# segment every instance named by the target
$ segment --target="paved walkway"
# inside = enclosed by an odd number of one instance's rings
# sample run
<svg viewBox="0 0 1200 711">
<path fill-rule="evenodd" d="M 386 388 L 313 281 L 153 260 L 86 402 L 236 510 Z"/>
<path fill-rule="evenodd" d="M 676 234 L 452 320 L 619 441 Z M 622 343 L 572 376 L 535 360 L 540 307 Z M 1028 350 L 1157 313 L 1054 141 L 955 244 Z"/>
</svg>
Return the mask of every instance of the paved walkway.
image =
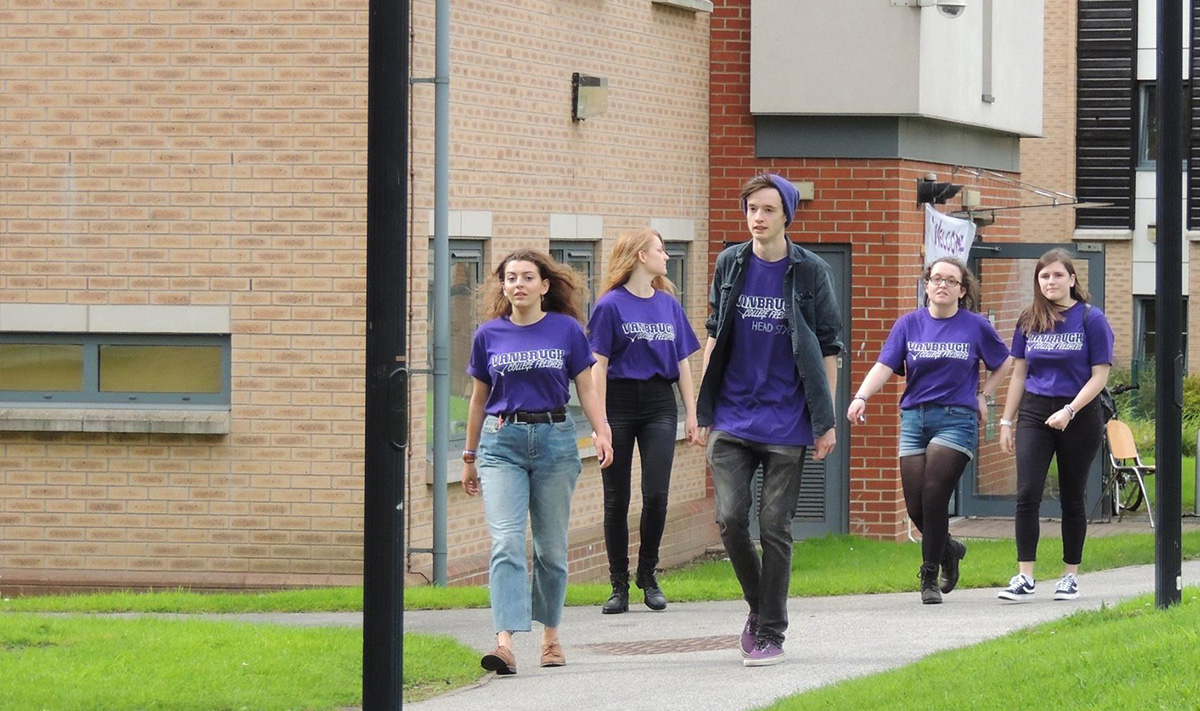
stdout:
<svg viewBox="0 0 1200 711">
<path fill-rule="evenodd" d="M 939 606 L 922 606 L 916 593 L 789 599 L 788 661 L 776 667 L 745 669 L 735 645 L 747 612 L 743 602 L 672 603 L 666 612 L 654 613 L 639 605 L 626 614 L 604 617 L 597 607 L 566 608 L 561 631 L 568 666 L 554 669 L 538 668 L 538 633 L 517 635 L 518 675 L 510 677 L 487 676 L 478 684 L 404 708 L 427 711 L 543 711 L 548 708 L 572 711 L 675 711 L 735 711 L 763 706 L 780 697 L 849 678 L 872 674 L 914 662 L 936 651 L 970 645 L 1023 628 L 1153 591 L 1153 565 L 1083 574 L 1080 580 L 1082 597 L 1073 603 L 1052 601 L 1052 579 L 1043 582 L 1034 601 L 1020 605 L 998 602 L 995 589 L 956 590 Z M 406 611 L 404 631 L 447 634 L 482 652 L 494 646 L 489 610 Z M 360 613 L 299 614 L 220 615 L 220 619 L 302 625 L 360 626 Z M 1184 581 L 1200 580 L 1200 560 L 1183 563 Z"/>
<path fill-rule="evenodd" d="M 1053 602 L 1051 580 L 1040 586 L 1037 600 L 1022 604 L 1001 604 L 994 589 L 956 590 L 939 606 L 922 606 L 916 593 L 789 599 L 788 661 L 772 668 L 744 668 L 734 642 L 745 620 L 746 606 L 741 602 L 671 604 L 666 612 L 653 613 L 640 606 L 618 616 L 602 616 L 596 607 L 567 608 L 561 628 L 567 667 L 540 669 L 537 633 L 517 635 L 518 675 L 510 677 L 487 676 L 482 683 L 405 708 L 432 711 L 515 711 L 554 708 L 576 711 L 625 711 L 678 709 L 724 711 L 756 708 L 784 696 L 848 678 L 872 674 L 913 662 L 937 651 L 974 644 L 1022 628 L 1153 591 L 1153 565 L 1084 574 L 1080 579 L 1082 597 L 1074 602 Z M 494 644 L 489 610 L 406 612 L 405 631 L 448 634 L 477 649 L 487 651 Z M 1184 580 L 1195 581 L 1200 575 L 1200 561 L 1183 563 Z M 662 651 L 695 647 L 694 651 Z"/>
</svg>

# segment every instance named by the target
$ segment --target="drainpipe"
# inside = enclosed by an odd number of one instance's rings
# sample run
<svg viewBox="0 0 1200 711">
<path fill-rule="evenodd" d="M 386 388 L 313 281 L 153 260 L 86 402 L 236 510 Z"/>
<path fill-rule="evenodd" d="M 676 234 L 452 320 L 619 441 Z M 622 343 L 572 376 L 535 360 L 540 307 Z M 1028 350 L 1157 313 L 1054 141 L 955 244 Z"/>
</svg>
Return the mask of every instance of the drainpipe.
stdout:
<svg viewBox="0 0 1200 711">
<path fill-rule="evenodd" d="M 450 316 L 449 312 L 450 270 L 448 227 L 448 202 L 449 180 L 448 150 L 449 116 L 450 0 L 435 0 L 435 60 L 434 217 L 434 266 L 431 277 L 434 288 L 433 378 L 434 382 L 433 511 L 432 551 L 433 555 L 433 584 L 445 586 L 447 579 L 447 467 L 446 456 L 449 446 L 449 378 Z"/>
</svg>

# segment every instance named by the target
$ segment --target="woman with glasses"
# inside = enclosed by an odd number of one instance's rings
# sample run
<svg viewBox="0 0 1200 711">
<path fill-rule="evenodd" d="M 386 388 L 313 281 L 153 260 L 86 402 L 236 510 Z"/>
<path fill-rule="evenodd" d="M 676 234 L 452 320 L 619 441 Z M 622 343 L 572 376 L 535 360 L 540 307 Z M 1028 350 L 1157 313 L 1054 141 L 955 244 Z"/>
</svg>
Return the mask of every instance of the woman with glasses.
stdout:
<svg viewBox="0 0 1200 711">
<path fill-rule="evenodd" d="M 477 328 L 467 371 L 475 380 L 468 413 L 462 480 L 464 492 L 473 496 L 483 491 L 485 514 L 492 542 L 488 580 L 497 648 L 482 658 L 481 666 L 502 676 L 516 673 L 513 633 L 531 630 L 531 619 L 543 623 L 540 666 L 555 667 L 566 664 L 558 633 L 568 577 L 568 525 L 571 499 L 581 467 L 575 424 L 567 410 L 570 382 L 574 382 L 583 410 L 594 429 L 593 438 L 601 468 L 612 460 L 611 437 L 588 370 L 594 362 L 580 319 L 578 278 L 574 271 L 539 251 L 519 250 L 501 259 L 487 302 L 489 320 Z M 532 592 L 527 570 L 525 529 L 528 518 L 533 538 Z"/>
<path fill-rule="evenodd" d="M 1015 520 L 1018 572 L 998 595 L 999 599 L 1017 602 L 1031 601 L 1035 592 L 1034 569 L 1039 538 L 1039 510 L 1051 460 L 1056 457 L 1062 516 L 1061 520 L 1064 574 L 1055 589 L 1054 600 L 1075 600 L 1079 595 L 1076 577 L 1083 553 L 1087 524 L 1085 495 L 1088 473 L 1102 441 L 1103 420 L 1097 395 L 1105 388 L 1113 356 L 1114 334 L 1102 311 L 1088 305 L 1089 293 L 1078 280 L 1071 257 L 1059 248 L 1043 254 L 1035 266 L 1033 302 L 1019 316 L 1012 346 L 1014 364 L 1000 425 L 1001 449 L 1017 458 L 1017 502 Z"/>
<path fill-rule="evenodd" d="M 906 377 L 901 403 L 899 458 L 903 492 L 909 517 L 922 535 L 922 563 L 919 574 L 922 603 L 936 604 L 958 584 L 960 560 L 965 556 L 965 545 L 949 536 L 949 501 L 967 464 L 972 460 L 977 443 L 979 420 L 986 421 L 987 401 L 999 387 L 1011 361 L 1008 350 L 988 319 L 974 312 L 979 302 L 979 283 L 964 263 L 953 257 L 938 258 L 924 272 L 924 308 L 906 314 L 895 322 L 875 365 L 871 368 L 850 404 L 847 416 L 852 425 L 864 422 L 867 402 L 896 373 Z M 979 365 L 982 360 L 990 374 L 979 388 Z"/>
<path fill-rule="evenodd" d="M 675 450 L 678 415 L 674 390 L 676 383 L 685 409 L 685 432 L 689 443 L 696 442 L 697 426 L 693 386 L 688 358 L 700 345 L 667 275 L 668 256 L 660 233 L 648 228 L 622 234 L 613 249 L 604 292 L 597 302 L 587 330 L 596 364 L 591 370 L 600 402 L 604 403 L 613 438 L 614 457 L 610 466 L 602 470 L 604 498 L 604 529 L 612 593 L 601 609 L 605 615 L 628 611 L 629 575 L 629 534 L 628 517 L 631 494 L 631 472 L 635 440 L 641 457 L 642 504 L 636 586 L 642 590 L 645 605 L 656 612 L 665 609 L 667 601 L 656 580 L 659 548 L 666 522 L 669 486 Z"/>
</svg>

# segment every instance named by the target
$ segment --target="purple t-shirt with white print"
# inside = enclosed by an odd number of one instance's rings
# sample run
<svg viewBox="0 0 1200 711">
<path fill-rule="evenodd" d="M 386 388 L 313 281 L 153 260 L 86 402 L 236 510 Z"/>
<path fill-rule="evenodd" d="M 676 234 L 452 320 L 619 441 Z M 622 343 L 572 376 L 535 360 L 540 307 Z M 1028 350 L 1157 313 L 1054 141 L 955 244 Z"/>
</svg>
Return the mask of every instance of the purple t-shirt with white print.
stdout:
<svg viewBox="0 0 1200 711">
<path fill-rule="evenodd" d="M 605 293 L 597 302 L 587 328 L 592 351 L 609 359 L 607 374 L 610 378 L 645 380 L 656 377 L 674 381 L 679 378 L 679 362 L 699 349 L 698 340 L 678 300 L 666 292 L 658 291 L 648 298 L 637 297 L 622 286 Z"/>
<path fill-rule="evenodd" d="M 979 361 L 983 361 L 990 371 L 1000 367 L 1010 354 L 989 319 L 961 307 L 951 318 L 937 319 L 924 308 L 903 315 L 894 325 L 877 361 L 906 376 L 906 387 L 900 403 L 901 410 L 932 404 L 978 409 Z"/>
<path fill-rule="evenodd" d="M 506 317 L 495 318 L 480 325 L 476 331 L 467 373 L 490 386 L 491 390 L 484 411 L 490 415 L 509 412 L 548 412 L 566 406 L 570 395 L 570 382 L 595 361 L 581 325 L 568 315 L 548 311 L 537 323 L 524 326 L 515 325 Z"/>
<path fill-rule="evenodd" d="M 1114 334 L 1101 309 L 1091 307 L 1087 320 L 1086 334 L 1084 327 L 1084 312 L 1087 307 L 1083 302 L 1078 302 L 1062 313 L 1064 320 L 1056 324 L 1051 331 L 1026 335 L 1018 327 L 1013 338 L 1012 353 L 1014 358 L 1024 358 L 1026 362 L 1025 391 L 1048 397 L 1075 397 L 1091 376 L 1091 366 L 1112 363 L 1114 340 Z"/>
<path fill-rule="evenodd" d="M 812 445 L 814 440 L 810 415 L 792 349 L 784 282 L 789 263 L 786 258 L 775 262 L 766 262 L 750 252 L 743 290 L 735 305 L 730 356 L 715 406 L 713 428 L 756 443 L 783 445 Z"/>
</svg>

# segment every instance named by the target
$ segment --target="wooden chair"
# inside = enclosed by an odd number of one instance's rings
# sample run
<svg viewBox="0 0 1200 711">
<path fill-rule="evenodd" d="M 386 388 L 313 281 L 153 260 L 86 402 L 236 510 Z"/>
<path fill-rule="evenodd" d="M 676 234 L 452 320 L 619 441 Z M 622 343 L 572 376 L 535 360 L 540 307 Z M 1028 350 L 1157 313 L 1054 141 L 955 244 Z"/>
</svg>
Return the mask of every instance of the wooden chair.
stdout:
<svg viewBox="0 0 1200 711">
<path fill-rule="evenodd" d="M 1101 497 L 1111 491 L 1117 503 L 1118 521 L 1124 509 L 1135 510 L 1144 498 L 1152 527 L 1154 526 L 1153 514 L 1144 479 L 1155 473 L 1155 466 L 1145 464 L 1141 461 L 1133 435 L 1128 425 L 1114 418 L 1106 424 L 1106 435 L 1109 451 L 1111 470 L 1105 482 Z M 1138 490 L 1131 489 L 1136 480 Z"/>
</svg>

